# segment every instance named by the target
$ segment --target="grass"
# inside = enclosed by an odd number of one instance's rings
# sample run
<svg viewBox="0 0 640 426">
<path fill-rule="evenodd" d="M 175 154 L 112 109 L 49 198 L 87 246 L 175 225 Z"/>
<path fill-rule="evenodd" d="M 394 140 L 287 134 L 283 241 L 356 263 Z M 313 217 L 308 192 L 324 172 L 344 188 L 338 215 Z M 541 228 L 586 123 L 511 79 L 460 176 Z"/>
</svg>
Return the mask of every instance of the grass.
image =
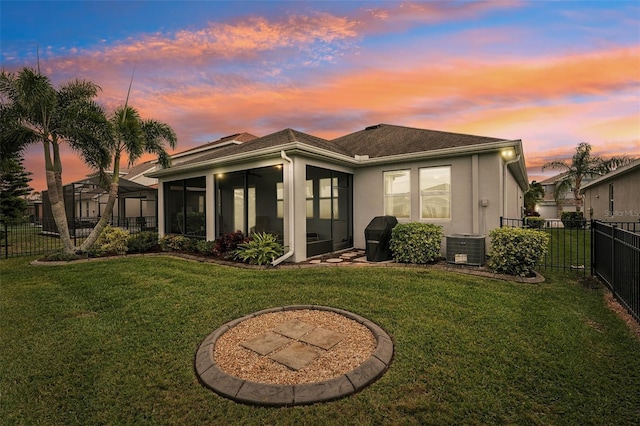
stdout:
<svg viewBox="0 0 640 426">
<path fill-rule="evenodd" d="M 539 285 L 519 284 L 428 269 L 321 268 L 296 270 L 245 270 L 166 257 L 132 257 L 60 266 L 29 267 L 27 257 L 0 261 L 0 306 L 0 416 L 4 424 L 322 424 L 636 424 L 640 423 L 640 342 L 616 315 L 605 307 L 602 288 L 582 285 L 573 276 L 550 272 L 547 282 Z M 386 329 L 393 338 L 397 349 L 390 369 L 382 378 L 356 395 L 330 403 L 288 408 L 264 408 L 238 404 L 213 394 L 198 383 L 193 370 L 194 353 L 203 339 L 221 324 L 256 310 L 290 304 L 318 304 L 339 307 L 367 317 Z"/>
<path fill-rule="evenodd" d="M 4 224 L 0 224 L 0 259 L 4 259 L 8 257 L 16 257 L 28 255 L 41 255 L 62 249 L 62 243 L 60 239 L 57 235 L 47 235 L 42 233 L 42 226 L 29 223 L 24 223 L 17 225 L 10 225 L 5 228 Z M 86 235 L 80 236 L 83 230 L 78 230 L 78 237 L 74 237 L 72 231 L 71 238 L 76 244 L 80 244 L 84 239 Z"/>
<path fill-rule="evenodd" d="M 553 228 L 543 230 L 550 235 L 550 242 L 548 254 L 541 260 L 541 269 L 556 269 L 569 271 L 577 267 L 583 266 L 585 270 L 589 270 L 591 266 L 591 230 L 587 229 L 557 228 Z"/>
</svg>

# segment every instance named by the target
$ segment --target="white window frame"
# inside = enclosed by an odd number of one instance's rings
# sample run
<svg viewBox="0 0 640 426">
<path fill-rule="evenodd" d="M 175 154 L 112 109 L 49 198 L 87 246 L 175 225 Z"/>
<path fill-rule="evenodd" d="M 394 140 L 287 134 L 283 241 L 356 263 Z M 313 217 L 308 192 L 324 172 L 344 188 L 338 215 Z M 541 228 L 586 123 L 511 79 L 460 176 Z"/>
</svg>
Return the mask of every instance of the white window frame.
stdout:
<svg viewBox="0 0 640 426">
<path fill-rule="evenodd" d="M 419 168 L 420 197 L 420 220 L 435 220 L 450 221 L 452 216 L 451 212 L 452 202 L 451 178 L 451 165 L 438 166 Z M 427 205 L 425 198 L 435 196 L 448 199 L 448 204 L 446 207 L 447 216 L 443 216 L 442 214 L 437 212 L 437 208 L 441 208 L 444 206 L 435 206 Z M 438 189 L 431 189 L 435 187 L 425 187 L 425 173 L 437 173 L 440 175 L 444 174 L 445 176 L 441 178 L 437 178 L 436 185 L 445 185 Z M 429 211 L 437 213 L 428 215 L 424 214 Z"/>
<path fill-rule="evenodd" d="M 400 169 L 383 172 L 383 185 L 384 207 L 384 214 L 387 215 L 394 216 L 399 219 L 411 219 L 411 169 Z M 395 192 L 393 186 L 393 181 L 388 179 L 395 177 L 394 176 L 402 177 L 406 176 L 407 180 L 406 185 L 406 191 L 401 192 L 399 191 Z M 398 201 L 398 200 L 405 199 L 406 205 L 403 210 L 407 211 L 407 215 L 399 214 L 394 208 Z M 397 191 L 403 188 L 396 188 Z"/>
</svg>

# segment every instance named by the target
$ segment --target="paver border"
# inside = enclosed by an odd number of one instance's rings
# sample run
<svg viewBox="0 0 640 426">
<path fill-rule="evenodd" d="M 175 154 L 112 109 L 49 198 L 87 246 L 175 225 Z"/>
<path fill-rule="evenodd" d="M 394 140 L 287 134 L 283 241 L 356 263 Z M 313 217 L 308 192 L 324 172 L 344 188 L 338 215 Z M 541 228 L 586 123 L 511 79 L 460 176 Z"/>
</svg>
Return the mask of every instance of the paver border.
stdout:
<svg viewBox="0 0 640 426">
<path fill-rule="evenodd" d="M 351 395 L 363 389 L 381 377 L 389 368 L 394 352 L 393 341 L 386 331 L 371 321 L 359 315 L 342 309 L 318 305 L 289 305 L 261 310 L 226 323 L 208 335 L 200 345 L 195 355 L 194 366 L 197 377 L 202 384 L 219 395 L 241 403 L 274 407 L 304 405 L 331 401 Z M 372 355 L 359 366 L 344 374 L 324 381 L 293 385 L 281 385 L 261 383 L 246 380 L 230 375 L 219 368 L 214 361 L 214 348 L 217 341 L 225 332 L 244 321 L 268 313 L 282 312 L 293 310 L 318 310 L 332 312 L 353 320 L 367 327 L 376 339 L 376 347 Z"/>
</svg>

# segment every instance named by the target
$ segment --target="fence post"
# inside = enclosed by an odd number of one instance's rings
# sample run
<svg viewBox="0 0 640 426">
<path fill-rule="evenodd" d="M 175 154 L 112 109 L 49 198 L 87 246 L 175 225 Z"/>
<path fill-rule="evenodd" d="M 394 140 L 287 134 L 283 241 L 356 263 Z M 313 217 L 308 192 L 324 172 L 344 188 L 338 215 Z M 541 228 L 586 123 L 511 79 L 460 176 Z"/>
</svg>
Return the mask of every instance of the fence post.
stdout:
<svg viewBox="0 0 640 426">
<path fill-rule="evenodd" d="M 617 285 L 616 276 L 616 269 L 615 265 L 616 253 L 616 234 L 617 224 L 612 224 L 611 229 L 611 248 L 612 246 L 611 253 L 611 285 L 615 292 L 617 292 L 616 283 Z"/>
<path fill-rule="evenodd" d="M 590 270 L 591 276 L 594 276 L 595 248 L 595 234 L 594 229 L 596 225 L 596 221 L 595 220 L 591 219 L 590 228 L 590 236 L 591 234 L 590 243 Z"/>
</svg>

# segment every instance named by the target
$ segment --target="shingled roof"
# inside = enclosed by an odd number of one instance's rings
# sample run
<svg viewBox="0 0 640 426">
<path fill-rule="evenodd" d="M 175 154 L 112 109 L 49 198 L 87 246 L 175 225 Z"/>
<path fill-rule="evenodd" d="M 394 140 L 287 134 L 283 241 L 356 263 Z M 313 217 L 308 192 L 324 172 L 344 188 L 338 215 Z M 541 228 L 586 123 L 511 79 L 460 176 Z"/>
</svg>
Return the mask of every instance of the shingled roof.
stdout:
<svg viewBox="0 0 640 426">
<path fill-rule="evenodd" d="M 174 154 L 175 155 L 182 155 L 191 153 L 193 151 L 201 151 L 208 148 L 214 148 L 218 145 L 223 145 L 228 142 L 232 141 L 245 143 L 254 140 L 258 138 L 258 136 L 245 132 L 241 133 L 238 133 L 220 138 L 220 139 L 197 146 Z"/>
<path fill-rule="evenodd" d="M 324 139 L 288 128 L 253 140 L 248 143 L 224 146 L 214 151 L 184 162 L 180 165 L 186 165 L 234 155 L 256 151 L 294 143 L 298 143 L 334 152 L 350 155 L 350 154 L 338 146 Z"/>
<path fill-rule="evenodd" d="M 438 131 L 383 124 L 378 124 L 357 132 L 340 137 L 331 141 L 338 148 L 349 152 L 350 155 L 367 155 L 371 158 L 430 151 L 469 146 L 504 141 L 503 139 Z"/>
</svg>

